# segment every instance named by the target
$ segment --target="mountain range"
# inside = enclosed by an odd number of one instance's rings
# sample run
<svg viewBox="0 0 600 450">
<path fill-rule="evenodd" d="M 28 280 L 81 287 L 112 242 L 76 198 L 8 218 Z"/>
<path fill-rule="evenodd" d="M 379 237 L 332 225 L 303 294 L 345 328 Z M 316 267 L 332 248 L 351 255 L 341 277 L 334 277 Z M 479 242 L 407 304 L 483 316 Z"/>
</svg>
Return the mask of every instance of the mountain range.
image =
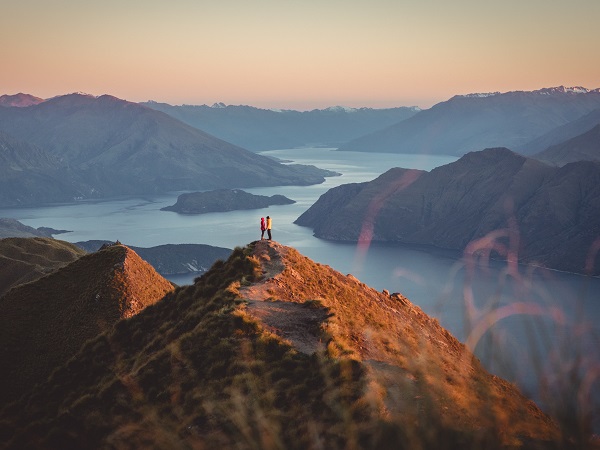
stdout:
<svg viewBox="0 0 600 450">
<path fill-rule="evenodd" d="M 595 253 L 600 225 L 600 162 L 576 162 L 557 168 L 517 154 L 504 147 L 469 153 L 453 163 L 427 171 L 397 168 L 390 170 L 371 182 L 343 185 L 329 190 L 310 208 L 296 220 L 296 224 L 312 227 L 316 237 L 342 241 L 371 241 L 422 244 L 472 253 L 482 257 L 494 256 L 531 264 L 539 264 L 556 269 L 593 275 L 600 275 L 600 260 Z"/>
<path fill-rule="evenodd" d="M 464 95 L 459 95 L 426 109 L 403 121 L 344 144 L 338 149 L 349 151 L 462 155 L 468 152 L 494 147 L 517 149 L 525 154 L 535 153 L 547 148 L 529 144 L 558 128 L 592 113 L 596 117 L 600 104 L 600 89 L 567 88 L 548 88 L 535 91 Z M 597 124 L 591 120 L 589 128 L 581 129 L 577 134 L 587 131 Z M 548 145 L 556 144 L 562 141 L 549 141 Z M 567 134 L 563 140 L 574 137 Z"/>
<path fill-rule="evenodd" d="M 105 95 L 99 97 L 77 94 L 69 94 L 25 107 L 0 107 L 0 159 L 2 163 L 2 189 L 0 193 L 0 206 L 6 206 L 66 201 L 82 198 L 93 198 L 184 190 L 285 185 L 303 185 L 320 183 L 332 173 L 311 166 L 285 165 L 228 143 L 153 109 Z"/>
<path fill-rule="evenodd" d="M 276 242 L 257 241 L 244 248 L 236 248 L 227 261 L 220 261 L 192 285 L 171 290 L 165 283 L 165 297 L 125 319 L 113 321 L 133 299 L 149 298 L 142 294 L 161 283 L 127 247 L 115 245 L 84 257 L 38 281 L 13 289 L 0 300 L 3 363 L 0 398 L 13 400 L 0 406 L 0 441 L 4 448 L 278 448 L 484 448 L 557 448 L 571 436 L 511 384 L 486 372 L 467 348 L 401 294 L 375 291 L 354 278 L 319 264 Z M 116 282 L 94 284 L 105 277 Z M 26 376 L 16 376 L 17 366 Z"/>
<path fill-rule="evenodd" d="M 36 205 L 85 199 L 182 191 L 319 183 L 334 173 L 309 166 L 281 164 L 210 135 L 204 129 L 249 148 L 259 149 L 301 146 L 318 144 L 340 146 L 339 150 L 415 153 L 439 153 L 461 155 L 469 151 L 495 146 L 509 147 L 529 156 L 561 143 L 568 155 L 553 159 L 551 153 L 540 156 L 555 164 L 563 164 L 578 158 L 600 159 L 600 149 L 593 141 L 585 152 L 569 151 L 570 140 L 587 133 L 600 123 L 600 90 L 559 87 L 527 92 L 458 95 L 427 110 L 409 107 L 376 110 L 368 108 L 351 109 L 338 107 L 303 112 L 265 110 L 248 106 L 174 106 L 152 102 L 136 104 L 107 95 L 96 97 L 83 94 L 70 94 L 45 100 L 26 94 L 0 96 L 0 206 Z"/>
<path fill-rule="evenodd" d="M 251 150 L 270 150 L 310 146 L 337 147 L 350 140 L 386 127 L 411 117 L 420 110 L 416 107 L 400 107 L 384 109 L 333 107 L 308 111 L 282 110 L 271 110 L 242 105 L 232 105 L 216 104 L 212 106 L 202 105 L 185 105 L 177 106 L 150 101 L 143 104 L 149 107 L 166 113 L 190 125 L 214 135 L 224 140 Z"/>
</svg>

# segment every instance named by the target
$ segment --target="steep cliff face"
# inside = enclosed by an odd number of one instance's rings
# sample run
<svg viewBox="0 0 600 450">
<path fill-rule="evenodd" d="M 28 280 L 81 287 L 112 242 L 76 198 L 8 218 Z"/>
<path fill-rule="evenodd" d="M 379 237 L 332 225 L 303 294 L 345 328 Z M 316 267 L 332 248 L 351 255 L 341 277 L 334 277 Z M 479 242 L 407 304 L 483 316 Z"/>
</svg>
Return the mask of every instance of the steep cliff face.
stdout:
<svg viewBox="0 0 600 450">
<path fill-rule="evenodd" d="M 151 266 L 126 247 L 117 245 L 96 253 L 84 256 L 36 281 L 15 287 L 0 298 L 0 354 L 2 365 L 0 371 L 0 403 L 15 399 L 29 391 L 36 383 L 43 383 L 55 368 L 67 362 L 79 349 L 84 342 L 111 328 L 119 319 L 131 317 L 160 299 L 173 288 L 170 282 L 158 275 Z"/>
<path fill-rule="evenodd" d="M 401 294 L 378 293 L 350 275 L 344 275 L 304 257 L 295 250 L 272 241 L 257 241 L 245 248 L 237 248 L 226 262 L 218 262 L 193 285 L 179 288 L 159 302 L 86 343 L 68 363 L 57 368 L 53 375 L 18 401 L 0 410 L 0 436 L 10 447 L 59 447 L 154 446 L 173 448 L 502 448 L 559 441 L 559 432 L 555 423 L 508 383 L 487 373 L 464 346 Z"/>
<path fill-rule="evenodd" d="M 559 169 L 516 154 L 506 149 L 488 149 L 483 151 L 470 153 L 453 163 L 425 172 L 392 169 L 373 181 L 358 187 L 354 185 L 337 187 L 334 193 L 327 193 L 295 222 L 300 225 L 313 227 L 316 236 L 332 240 L 355 241 L 359 240 L 425 244 L 449 249 L 491 251 L 500 256 L 568 271 L 589 273 L 588 261 L 600 226 L 600 185 L 600 164 L 589 162 L 573 163 Z M 592 261 L 592 273 L 600 274 L 600 261 Z M 332 196 L 345 199 L 337 205 L 329 200 Z M 487 239 L 485 247 L 479 239 Z"/>
</svg>

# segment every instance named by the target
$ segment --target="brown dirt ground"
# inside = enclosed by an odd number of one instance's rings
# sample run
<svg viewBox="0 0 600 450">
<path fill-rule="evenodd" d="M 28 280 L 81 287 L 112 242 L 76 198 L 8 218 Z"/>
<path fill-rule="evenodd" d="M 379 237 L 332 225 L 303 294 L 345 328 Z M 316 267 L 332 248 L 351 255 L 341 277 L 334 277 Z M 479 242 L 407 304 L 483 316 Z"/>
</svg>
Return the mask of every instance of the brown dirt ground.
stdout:
<svg viewBox="0 0 600 450">
<path fill-rule="evenodd" d="M 277 284 L 276 276 L 284 270 L 285 266 L 280 255 L 285 255 L 286 248 L 272 241 L 262 240 L 256 243 L 254 255 L 261 263 L 263 279 L 259 282 L 240 289 L 240 296 L 247 301 L 246 308 L 247 313 L 261 322 L 266 329 L 286 340 L 300 352 L 310 354 L 315 352 L 323 347 L 319 334 L 320 326 L 327 318 L 328 314 L 325 308 L 312 308 L 308 305 L 292 302 L 288 299 L 282 300 L 274 298 L 271 293 L 273 284 Z"/>
</svg>

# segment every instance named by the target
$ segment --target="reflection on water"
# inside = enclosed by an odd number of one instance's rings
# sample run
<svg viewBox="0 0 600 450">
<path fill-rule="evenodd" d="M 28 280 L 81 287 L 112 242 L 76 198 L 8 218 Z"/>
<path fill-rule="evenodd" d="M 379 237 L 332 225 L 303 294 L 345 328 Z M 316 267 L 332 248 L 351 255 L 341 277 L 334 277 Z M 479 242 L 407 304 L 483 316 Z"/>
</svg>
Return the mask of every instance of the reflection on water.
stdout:
<svg viewBox="0 0 600 450">
<path fill-rule="evenodd" d="M 259 219 L 268 214 L 273 218 L 273 238 L 285 245 L 292 246 L 311 259 L 330 266 L 343 273 L 350 273 L 376 289 L 402 293 L 429 314 L 434 316 L 459 339 L 471 346 L 486 368 L 516 383 L 543 406 L 560 408 L 579 397 L 596 399 L 595 405 L 599 405 L 600 343 L 600 279 L 535 268 L 519 267 L 517 272 L 508 269 L 505 263 L 493 261 L 467 268 L 459 253 L 437 249 L 372 243 L 364 254 L 357 251 L 357 246 L 315 239 L 311 230 L 292 223 L 329 188 L 346 183 L 369 181 L 392 167 L 428 169 L 453 161 L 454 157 L 434 156 L 374 154 L 333 151 L 329 149 L 295 149 L 263 152 L 271 156 L 341 172 L 342 176 L 329 178 L 321 185 L 245 189 L 250 192 L 263 195 L 282 194 L 296 201 L 293 205 L 272 206 L 267 209 L 188 216 L 159 210 L 176 202 L 177 193 L 157 197 L 117 199 L 40 208 L 12 209 L 0 210 L 0 217 L 13 217 L 30 226 L 74 230 L 56 237 L 72 242 L 94 239 L 119 240 L 125 244 L 146 247 L 169 243 L 200 243 L 231 248 L 245 245 L 260 238 Z M 194 275 L 173 277 L 173 281 L 180 285 L 193 282 Z M 552 406 L 549 400 L 560 401 Z"/>
</svg>

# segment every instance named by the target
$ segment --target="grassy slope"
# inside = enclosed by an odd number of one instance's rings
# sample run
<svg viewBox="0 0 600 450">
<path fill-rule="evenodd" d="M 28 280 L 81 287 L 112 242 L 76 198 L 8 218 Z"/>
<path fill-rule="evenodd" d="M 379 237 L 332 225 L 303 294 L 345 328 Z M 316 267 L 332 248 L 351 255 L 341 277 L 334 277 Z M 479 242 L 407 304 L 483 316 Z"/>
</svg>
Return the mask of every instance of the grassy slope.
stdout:
<svg viewBox="0 0 600 450">
<path fill-rule="evenodd" d="M 13 286 L 35 280 L 83 256 L 86 252 L 74 245 L 63 241 L 39 237 L 41 238 L 10 238 L 0 239 L 0 297 Z"/>
<path fill-rule="evenodd" d="M 131 250 L 123 246 L 114 246 L 102 251 L 82 257 L 72 263 L 34 282 L 15 287 L 0 298 L 0 360 L 4 363 L 0 369 L 0 403 L 15 399 L 32 388 L 35 383 L 44 381 L 55 367 L 63 364 L 76 353 L 85 341 L 112 327 L 119 319 L 132 316 L 148 305 L 157 301 L 173 288 L 170 282 L 159 276 L 153 269 Z"/>
<path fill-rule="evenodd" d="M 387 298 L 357 281 L 306 259 L 293 250 L 263 242 L 234 251 L 227 262 L 218 262 L 192 286 L 181 287 L 156 304 L 85 344 L 81 351 L 22 402 L 10 405 L 0 412 L 0 441 L 10 442 L 9 447 L 100 447 L 219 448 L 483 448 L 517 445 L 521 436 L 529 436 L 527 442 L 556 435 L 553 423 L 508 384 L 485 373 L 464 347 L 403 297 Z M 324 346 L 314 354 L 299 353 L 288 341 L 251 315 L 241 294 L 253 288 L 270 290 L 271 299 L 295 302 L 310 308 L 325 308 L 329 317 L 318 331 Z M 268 264 L 279 257 L 285 270 L 273 279 Z"/>
</svg>

